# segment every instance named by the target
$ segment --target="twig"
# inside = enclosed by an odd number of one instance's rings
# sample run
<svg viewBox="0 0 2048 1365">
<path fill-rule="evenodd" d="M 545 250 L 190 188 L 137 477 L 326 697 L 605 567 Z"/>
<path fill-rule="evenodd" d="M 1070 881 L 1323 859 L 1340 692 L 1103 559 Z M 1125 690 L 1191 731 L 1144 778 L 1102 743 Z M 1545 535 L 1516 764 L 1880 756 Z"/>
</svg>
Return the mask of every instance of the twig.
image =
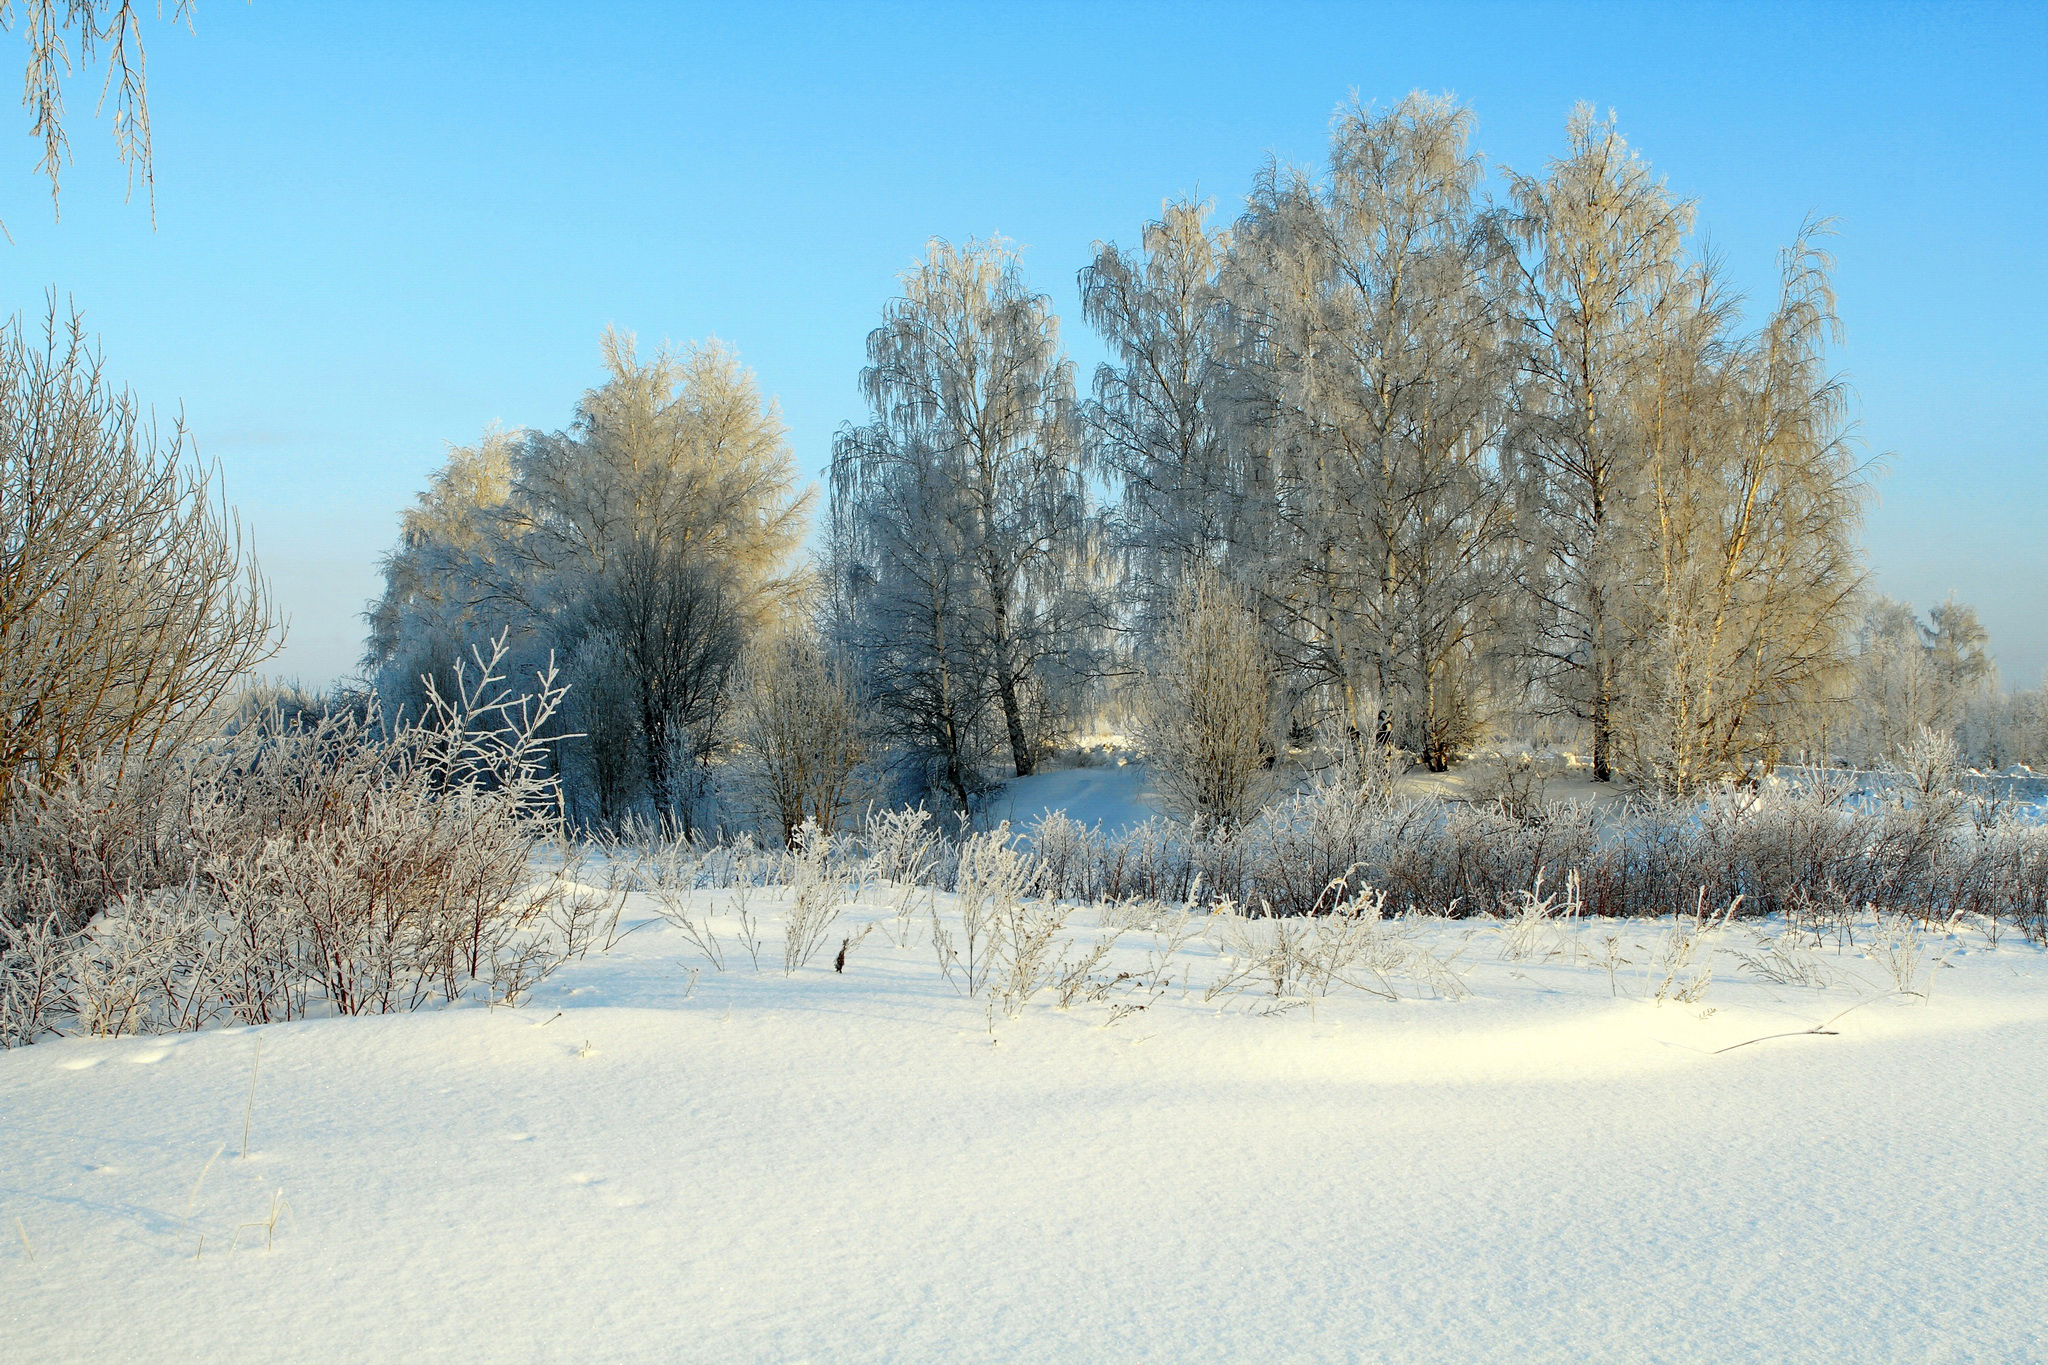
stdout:
<svg viewBox="0 0 2048 1365">
<path fill-rule="evenodd" d="M 602 951 L 610 952 L 616 944 L 631 934 L 654 923 L 666 921 L 660 916 L 655 916 L 637 922 L 623 932 L 609 935 Z M 612 922 L 616 928 L 616 916 Z"/>
<path fill-rule="evenodd" d="M 289 1204 L 280 1189 L 273 1191 L 268 1218 L 241 1224 L 235 1230 L 229 1247 L 230 1253 L 238 1247 L 240 1231 L 260 1227 L 266 1233 L 264 1250 L 270 1250 L 274 1241 L 274 1231 L 281 1213 L 291 1210 Z M 294 1225 L 297 1218 L 294 1212 Z"/>
<path fill-rule="evenodd" d="M 182 1222 L 188 1228 L 204 1181 L 213 1166 L 225 1149 L 225 1143 L 218 1145 L 203 1167 L 188 1197 L 188 1201 Z"/>
<path fill-rule="evenodd" d="M 1780 1038 L 1802 1036 L 1839 1036 L 1839 1031 L 1827 1029 L 1819 1025 L 1809 1029 L 1772 1034 L 1754 1038 L 1716 1050 L 1708 1055 L 1718 1055 L 1754 1043 Z"/>
<path fill-rule="evenodd" d="M 252 1070 L 251 1083 L 246 1107 L 240 1157 L 246 1159 L 248 1151 L 248 1141 L 251 1121 L 253 1114 L 253 1103 L 259 1074 L 262 1043 L 262 1036 L 259 1033 Z"/>
<path fill-rule="evenodd" d="M 22 1220 L 17 1214 L 16 1221 L 21 1240 L 31 1263 L 36 1259 Z"/>
<path fill-rule="evenodd" d="M 1777 1033 L 1747 1040 L 1716 1050 L 1708 1055 L 1718 1055 L 1753 1043 L 1786 1037 L 1803 1036 L 1839 1036 L 1839 1031 L 1828 1027 L 1848 1013 L 1885 996 L 1873 995 L 1855 1003 L 1809 1029 Z"/>
</svg>

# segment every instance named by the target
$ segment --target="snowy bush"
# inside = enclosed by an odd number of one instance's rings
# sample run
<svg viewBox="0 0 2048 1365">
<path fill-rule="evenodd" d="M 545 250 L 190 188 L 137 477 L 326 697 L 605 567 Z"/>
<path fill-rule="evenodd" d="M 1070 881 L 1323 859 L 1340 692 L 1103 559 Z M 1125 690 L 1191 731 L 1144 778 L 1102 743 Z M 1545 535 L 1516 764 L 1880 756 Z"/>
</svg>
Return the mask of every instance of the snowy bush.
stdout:
<svg viewBox="0 0 2048 1365">
<path fill-rule="evenodd" d="M 532 855 L 561 831 L 561 808 L 541 736 L 563 693 L 550 673 L 535 694 L 515 695 L 499 670 L 502 648 L 457 671 L 454 695 L 432 694 L 424 716 L 387 726 L 374 712 L 257 718 L 135 783 L 103 768 L 15 806 L 0 837 L 7 856 L 0 891 L 0 1037 L 11 1045 L 59 1030 L 107 1034 L 195 1029 L 213 1021 L 259 1023 L 316 1013 L 378 1013 L 471 994 L 513 1001 L 569 954 L 586 949 L 608 897 L 579 888 L 567 873 L 533 882 Z"/>
<path fill-rule="evenodd" d="M 1331 914 L 1368 895 L 1385 897 L 1390 914 L 1517 917 L 1529 896 L 1570 886 L 1577 914 L 1609 918 L 1656 918 L 1736 905 L 1743 917 L 1833 918 L 1870 909 L 1929 919 L 1993 920 L 2037 935 L 2048 931 L 2048 829 L 2031 809 L 1966 797 L 1938 762 L 1875 793 L 1822 771 L 1749 787 L 1729 786 L 1692 801 L 1645 800 L 1603 808 L 1583 802 L 1396 800 L 1385 785 L 1335 773 L 1268 807 L 1239 830 L 1206 833 L 1157 819 L 1112 834 L 1051 812 L 1028 829 L 1031 873 L 1019 896 L 1134 906 L 1227 902 L 1251 914 L 1289 917 Z M 949 834 L 920 811 L 871 814 L 863 834 L 833 856 L 864 859 L 871 879 L 979 895 L 993 835 Z M 755 878 L 788 879 L 765 868 Z"/>
</svg>

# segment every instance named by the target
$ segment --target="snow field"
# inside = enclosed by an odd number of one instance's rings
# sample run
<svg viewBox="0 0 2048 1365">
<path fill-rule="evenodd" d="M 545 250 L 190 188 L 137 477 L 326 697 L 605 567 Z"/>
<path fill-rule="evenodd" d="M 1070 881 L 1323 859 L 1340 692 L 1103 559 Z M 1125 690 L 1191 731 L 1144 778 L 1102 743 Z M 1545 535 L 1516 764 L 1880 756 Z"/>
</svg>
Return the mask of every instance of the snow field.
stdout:
<svg viewBox="0 0 2048 1365">
<path fill-rule="evenodd" d="M 901 888 L 870 886 L 840 910 L 811 966 L 782 972 L 789 891 L 761 887 L 745 897 L 765 936 L 759 973 L 742 947 L 735 892 L 701 893 L 691 912 L 722 948 L 724 972 L 644 894 L 628 899 L 620 940 L 561 971 L 519 1009 L 468 1008 L 149 1038 L 55 1040 L 0 1056 L 0 1178 L 9 1243 L 0 1256 L 0 1354 L 17 1360 L 488 1361 L 2023 1361 L 2047 1358 L 2048 1171 L 2041 1132 L 2048 1054 L 2048 962 L 2036 948 L 1959 931 L 1913 942 L 1907 996 L 1879 939 L 1794 947 L 1770 924 L 1712 930 L 1668 987 L 1685 923 L 1393 922 L 1377 927 L 1384 961 L 1447 963 L 1454 991 L 1398 968 L 1283 999 L 1261 977 L 1215 992 L 1273 927 L 1200 915 L 1157 986 L 1159 953 L 1187 929 L 1176 911 L 1072 910 L 1058 939 L 1071 962 L 1135 919 L 1092 975 L 1114 989 L 1061 1010 L 1047 986 L 1015 1010 L 940 975 L 923 908 L 898 921 Z M 1826 988 L 1765 981 L 1736 955 L 1807 968 Z M 965 929 L 954 897 L 915 892 L 958 941 Z M 867 923 L 841 974 L 831 959 Z M 1673 996 L 1712 971 L 1690 1004 Z"/>
</svg>

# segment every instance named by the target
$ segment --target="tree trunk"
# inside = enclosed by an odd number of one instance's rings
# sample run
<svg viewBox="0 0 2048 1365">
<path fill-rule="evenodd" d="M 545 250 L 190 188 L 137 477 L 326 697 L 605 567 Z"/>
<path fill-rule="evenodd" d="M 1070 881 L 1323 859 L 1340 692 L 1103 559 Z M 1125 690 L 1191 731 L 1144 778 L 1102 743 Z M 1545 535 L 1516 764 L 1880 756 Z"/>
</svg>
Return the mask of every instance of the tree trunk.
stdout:
<svg viewBox="0 0 2048 1365">
<path fill-rule="evenodd" d="M 1016 776 L 1031 776 L 1036 765 L 1025 733 L 1015 681 L 1010 677 L 1006 668 L 1000 678 L 998 688 L 1011 746 Z"/>
<path fill-rule="evenodd" d="M 1612 724 L 1611 705 L 1605 661 L 1601 660 L 1595 667 L 1595 695 L 1592 710 L 1593 748 L 1593 776 L 1595 781 L 1603 782 L 1612 781 Z"/>
</svg>

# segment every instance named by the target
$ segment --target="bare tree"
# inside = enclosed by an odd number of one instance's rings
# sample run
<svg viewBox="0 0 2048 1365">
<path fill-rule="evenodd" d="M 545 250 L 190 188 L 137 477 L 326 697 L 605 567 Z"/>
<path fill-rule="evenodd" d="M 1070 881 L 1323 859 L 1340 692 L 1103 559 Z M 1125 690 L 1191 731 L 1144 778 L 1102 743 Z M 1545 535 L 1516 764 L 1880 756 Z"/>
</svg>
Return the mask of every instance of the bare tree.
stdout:
<svg viewBox="0 0 2048 1365">
<path fill-rule="evenodd" d="M 854 807 L 866 746 L 858 704 L 845 674 L 809 627 L 794 623 L 768 635 L 750 651 L 739 688 L 735 762 L 742 791 L 785 844 L 792 844 L 806 822 L 830 833 Z"/>
<path fill-rule="evenodd" d="M 214 501 L 210 470 L 192 459 L 181 426 L 163 442 L 130 393 L 111 386 L 76 314 L 61 318 L 53 302 L 39 341 L 27 335 L 18 316 L 0 330 L 0 806 L 21 782 L 47 784 L 106 754 L 137 764 L 155 760 L 210 717 L 244 671 L 273 653 L 280 633 L 267 591 L 230 510 Z"/>
<path fill-rule="evenodd" d="M 1159 790 L 1173 812 L 1203 829 L 1239 829 L 1274 789 L 1279 752 L 1280 719 L 1271 664 L 1258 619 L 1242 596 L 1212 571 L 1189 575 L 1180 590 L 1169 628 L 1161 634 L 1159 658 L 1139 698 L 1140 736 Z"/>
<path fill-rule="evenodd" d="M 842 546 L 841 567 L 881 590 L 851 597 L 859 640 L 887 658 L 916 640 L 924 657 L 892 659 L 869 679 L 879 694 L 894 673 L 922 692 L 935 687 L 945 700 L 930 719 L 949 731 L 971 723 L 982 702 L 967 690 L 984 681 L 1001 716 L 1015 773 L 1031 773 L 1038 744 L 1026 725 L 1031 692 L 1074 657 L 1085 635 L 1090 518 L 1076 424 L 1071 363 L 1062 354 L 1048 299 L 1026 287 L 1015 254 L 997 240 L 957 247 L 935 239 L 868 341 L 869 365 L 862 374 L 873 421 L 841 433 L 834 450 L 834 520 Z M 966 747 L 950 738 L 943 762 L 957 770 Z M 966 776 L 954 770 L 947 782 L 964 792 Z"/>
<path fill-rule="evenodd" d="M 1694 216 L 1691 203 L 1675 200 L 1609 122 L 1581 104 L 1570 117 L 1568 150 L 1542 180 L 1511 174 L 1511 230 L 1523 248 L 1520 299 L 1523 377 L 1516 434 L 1517 500 L 1530 550 L 1522 580 L 1540 610 L 1530 647 L 1541 684 L 1591 730 L 1595 778 L 1608 781 L 1614 773 L 1616 716 L 1624 663 L 1637 642 L 1628 636 L 1627 590 L 1649 571 L 1634 553 L 1643 542 L 1631 521 L 1642 514 L 1645 437 L 1633 420 L 1653 379 L 1662 336 L 1683 304 L 1697 296 L 1681 248 Z"/>
</svg>

